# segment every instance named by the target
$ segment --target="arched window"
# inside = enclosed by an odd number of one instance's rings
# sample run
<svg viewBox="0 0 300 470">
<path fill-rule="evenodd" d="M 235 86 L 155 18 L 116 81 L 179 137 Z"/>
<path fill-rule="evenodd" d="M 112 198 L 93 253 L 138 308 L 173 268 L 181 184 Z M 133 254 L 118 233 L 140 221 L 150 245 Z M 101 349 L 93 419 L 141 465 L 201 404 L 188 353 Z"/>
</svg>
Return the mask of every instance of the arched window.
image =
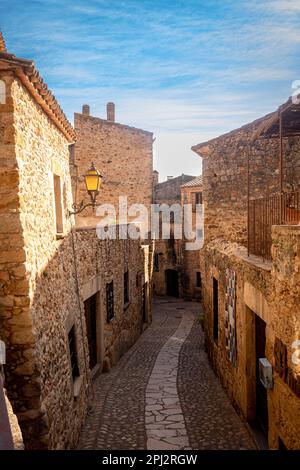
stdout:
<svg viewBox="0 0 300 470">
<path fill-rule="evenodd" d="M 6 85 L 4 81 L 2 80 L 0 80 L 0 104 L 5 104 L 6 102 Z"/>
</svg>

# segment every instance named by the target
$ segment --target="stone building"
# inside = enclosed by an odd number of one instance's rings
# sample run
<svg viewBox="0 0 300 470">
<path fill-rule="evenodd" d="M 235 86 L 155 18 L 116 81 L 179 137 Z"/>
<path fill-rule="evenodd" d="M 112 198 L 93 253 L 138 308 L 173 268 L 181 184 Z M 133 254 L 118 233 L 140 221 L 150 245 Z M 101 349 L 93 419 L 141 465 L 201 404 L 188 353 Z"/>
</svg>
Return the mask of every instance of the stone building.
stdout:
<svg viewBox="0 0 300 470">
<path fill-rule="evenodd" d="M 191 300 L 201 300 L 201 289 L 202 285 L 201 278 L 201 271 L 199 267 L 199 250 L 187 250 L 185 244 L 183 251 L 183 298 Z M 186 204 L 190 204 L 192 207 L 192 229 L 200 240 L 202 236 L 203 227 L 196 226 L 200 224 L 196 220 L 196 209 L 197 205 L 202 205 L 202 175 L 201 175 L 189 181 L 181 186 L 181 203 L 182 207 Z M 185 238 L 183 243 L 187 244 L 187 239 Z M 196 233 L 198 229 L 200 232 Z"/>
<path fill-rule="evenodd" d="M 299 126 L 300 106 L 289 101 L 274 113 L 216 139 L 197 145 L 193 149 L 203 160 L 203 188 L 205 243 L 200 256 L 200 263 L 207 349 L 213 365 L 235 406 L 250 424 L 261 448 L 268 446 L 272 449 L 299 449 L 300 385 L 299 337 L 300 325 L 300 304 L 299 251 L 300 247 L 299 148 Z"/>
<path fill-rule="evenodd" d="M 171 223 L 170 238 L 166 239 L 162 239 L 162 225 L 159 239 L 155 241 L 154 270 L 154 290 L 155 294 L 160 296 L 167 295 L 184 298 L 188 300 L 200 300 L 201 296 L 201 279 L 199 265 L 199 251 L 190 251 L 186 250 L 186 240 L 181 230 L 181 238 L 177 239 L 174 235 L 176 232 L 176 223 L 171 212 L 170 217 Z M 189 175 L 182 175 L 178 177 L 169 179 L 165 182 L 160 183 L 154 187 L 154 202 L 161 205 L 166 204 L 170 206 L 177 203 L 182 209 L 184 204 L 192 204 L 192 230 L 196 231 L 196 223 L 195 216 L 196 204 L 202 204 L 202 187 L 201 176 L 196 178 Z"/>
<path fill-rule="evenodd" d="M 133 343 L 151 318 L 150 298 L 152 270 L 152 244 L 142 245 L 140 240 L 98 240 L 95 229 L 75 227 L 74 216 L 69 214 L 73 204 L 70 168 L 74 149 L 75 133 L 55 98 L 39 74 L 32 61 L 19 58 L 7 52 L 1 36 L 0 65 L 0 240 L 0 339 L 6 343 L 5 387 L 22 431 L 26 449 L 63 449 L 75 446 L 87 410 L 91 380 L 94 374 L 110 368 Z M 150 144 L 147 149 L 149 171 L 152 182 Z M 90 154 L 82 165 L 85 171 L 90 167 Z M 151 183 L 147 193 L 145 184 L 145 200 L 152 197 Z M 141 153 L 143 143 L 139 141 Z"/>
<path fill-rule="evenodd" d="M 76 201 L 87 201 L 88 196 L 83 182 L 79 178 L 93 162 L 100 172 L 103 178 L 103 184 L 101 192 L 100 203 L 111 204 L 116 208 L 116 217 L 118 217 L 119 197 L 126 196 L 128 207 L 134 204 L 142 204 L 149 209 L 153 199 L 153 133 L 115 122 L 115 107 L 114 103 L 107 103 L 107 120 L 91 116 L 88 105 L 83 105 L 82 114 L 75 112 L 74 119 L 76 138 L 72 172 L 74 176 L 75 196 Z M 95 225 L 95 214 L 88 209 L 77 217 L 77 225 Z"/>
<path fill-rule="evenodd" d="M 166 181 L 156 184 L 154 188 L 154 202 L 157 204 L 162 204 L 164 203 L 170 205 L 180 203 L 181 199 L 181 186 L 191 180 L 195 178 L 194 176 L 183 174 L 177 177 L 169 176 Z"/>
</svg>

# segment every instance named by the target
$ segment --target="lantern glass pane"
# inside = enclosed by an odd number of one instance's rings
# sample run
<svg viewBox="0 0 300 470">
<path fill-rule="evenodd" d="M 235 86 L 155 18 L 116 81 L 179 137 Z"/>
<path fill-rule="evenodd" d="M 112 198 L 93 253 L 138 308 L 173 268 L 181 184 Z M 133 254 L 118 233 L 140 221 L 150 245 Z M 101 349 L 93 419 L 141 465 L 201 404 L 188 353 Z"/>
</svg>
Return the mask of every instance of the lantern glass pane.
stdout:
<svg viewBox="0 0 300 470">
<path fill-rule="evenodd" d="M 87 174 L 85 177 L 85 182 L 87 191 L 98 191 L 99 189 L 99 176 L 96 172 L 96 174 Z"/>
</svg>

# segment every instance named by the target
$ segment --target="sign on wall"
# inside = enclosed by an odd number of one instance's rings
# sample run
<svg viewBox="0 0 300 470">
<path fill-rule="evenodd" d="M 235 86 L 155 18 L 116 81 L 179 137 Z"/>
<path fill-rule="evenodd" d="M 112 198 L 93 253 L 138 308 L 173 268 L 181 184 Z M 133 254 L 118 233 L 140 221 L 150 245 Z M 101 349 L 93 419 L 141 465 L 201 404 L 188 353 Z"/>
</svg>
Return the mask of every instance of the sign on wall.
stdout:
<svg viewBox="0 0 300 470">
<path fill-rule="evenodd" d="M 236 367 L 237 356 L 236 345 L 236 272 L 230 269 L 226 269 L 226 294 L 225 317 L 225 344 L 228 357 L 233 367 Z"/>
</svg>

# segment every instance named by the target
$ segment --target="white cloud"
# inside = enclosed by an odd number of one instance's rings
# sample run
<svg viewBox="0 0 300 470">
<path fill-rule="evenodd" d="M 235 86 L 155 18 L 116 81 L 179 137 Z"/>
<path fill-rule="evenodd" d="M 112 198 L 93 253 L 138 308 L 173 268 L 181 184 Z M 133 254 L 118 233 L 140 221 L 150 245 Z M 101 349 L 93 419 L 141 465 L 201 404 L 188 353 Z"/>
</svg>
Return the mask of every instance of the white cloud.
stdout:
<svg viewBox="0 0 300 470">
<path fill-rule="evenodd" d="M 296 13 L 300 12 L 300 1 L 298 0 L 272 0 L 270 6 L 275 10 L 286 13 Z"/>
</svg>

